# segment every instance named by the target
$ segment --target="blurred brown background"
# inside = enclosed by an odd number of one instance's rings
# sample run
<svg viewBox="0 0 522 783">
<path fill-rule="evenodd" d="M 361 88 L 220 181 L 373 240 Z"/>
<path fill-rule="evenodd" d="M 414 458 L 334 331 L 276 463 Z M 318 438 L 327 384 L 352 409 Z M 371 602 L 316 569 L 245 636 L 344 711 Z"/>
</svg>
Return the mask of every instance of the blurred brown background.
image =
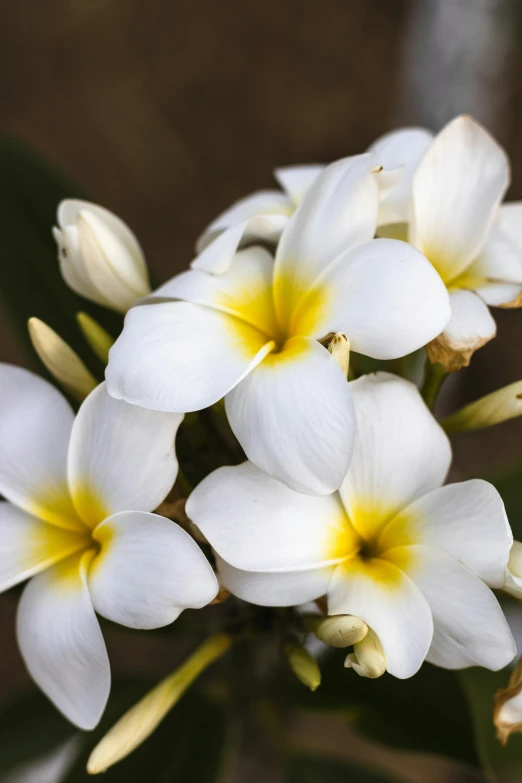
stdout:
<svg viewBox="0 0 522 783">
<path fill-rule="evenodd" d="M 261 3 L 247 0 L 3 0 L 0 4 L 0 131 L 24 138 L 47 157 L 62 167 L 93 199 L 121 215 L 139 235 L 158 281 L 184 268 L 191 259 L 194 240 L 207 223 L 234 200 L 254 190 L 273 186 L 271 170 L 281 164 L 327 161 L 364 150 L 376 137 L 398 124 L 423 124 L 436 130 L 458 112 L 470 112 L 496 134 L 513 159 L 513 182 L 510 199 L 522 198 L 522 112 L 520 108 L 522 48 L 522 3 L 518 0 L 267 0 Z M 449 382 L 446 404 L 450 406 L 522 377 L 521 311 L 496 311 L 500 336 L 477 354 L 470 369 Z M 510 423 L 456 442 L 456 472 L 460 477 L 490 470 L 508 460 L 521 459 L 521 423 Z M 14 603 L 9 597 L 0 600 L 0 694 L 26 681 L 13 638 Z M 150 649 L 158 672 L 169 670 L 168 654 L 146 637 L 138 648 L 113 643 L 111 653 L 117 667 L 131 671 L 150 664 Z M 18 361 L 17 347 L 0 315 L 0 360 Z M 411 780 L 431 781 L 429 766 L 411 771 Z"/>
</svg>

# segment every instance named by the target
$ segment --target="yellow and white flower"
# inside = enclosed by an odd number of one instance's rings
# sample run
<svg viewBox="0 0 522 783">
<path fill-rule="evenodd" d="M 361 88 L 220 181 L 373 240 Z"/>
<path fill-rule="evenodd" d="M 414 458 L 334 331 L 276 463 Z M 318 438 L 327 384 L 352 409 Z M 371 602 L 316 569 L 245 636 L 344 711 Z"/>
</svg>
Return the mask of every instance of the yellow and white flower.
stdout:
<svg viewBox="0 0 522 783">
<path fill-rule="evenodd" d="M 0 364 L 0 491 L 7 501 L 0 503 L 0 590 L 5 590 L 30 578 L 19 605 L 17 626 L 19 646 L 31 676 L 69 720 L 85 730 L 95 727 L 104 709 L 110 690 L 110 668 L 102 633 L 95 613 L 131 628 L 153 629 L 173 622 L 185 607 L 203 607 L 215 597 L 218 587 L 212 568 L 193 539 L 175 523 L 150 512 L 161 503 L 174 482 L 178 469 L 173 440 L 183 416 L 140 409 L 110 398 L 103 383 L 84 401 L 76 418 L 64 397 L 51 384 L 23 369 Z"/>
<path fill-rule="evenodd" d="M 411 245 L 391 239 L 374 239 L 379 203 L 378 187 L 368 168 L 368 154 L 337 162 L 323 170 L 283 230 L 274 263 L 268 251 L 256 246 L 230 256 L 227 271 L 215 275 L 196 268 L 175 277 L 156 292 L 157 302 L 135 307 L 128 313 L 122 334 L 111 350 L 106 376 L 110 395 L 155 410 L 188 412 L 208 407 L 225 396 L 226 411 L 232 428 L 250 460 L 268 474 L 307 494 L 329 494 L 342 484 L 351 456 L 355 426 L 351 396 L 345 375 L 324 346 L 336 332 L 345 334 L 353 351 L 381 359 L 394 359 L 420 348 L 441 332 L 450 316 L 448 293 L 432 265 Z"/>
<path fill-rule="evenodd" d="M 496 326 L 487 306 L 514 307 L 520 305 L 519 296 L 522 290 L 522 202 L 500 204 L 510 181 L 509 163 L 505 152 L 481 126 L 468 116 L 459 116 L 444 127 L 429 145 L 419 161 L 418 152 L 423 148 L 411 144 L 412 129 L 399 130 L 384 137 L 374 148 L 377 162 L 389 167 L 404 166 L 408 173 L 386 198 L 400 201 L 400 209 L 387 222 L 401 224 L 392 228 L 390 235 L 403 235 L 428 258 L 440 274 L 450 293 L 452 317 L 442 334 L 427 347 L 430 360 L 440 362 L 447 370 L 455 370 L 468 364 L 472 353 L 495 336 Z M 415 130 L 424 134 L 425 143 L 430 140 L 428 131 Z"/>
<path fill-rule="evenodd" d="M 65 282 L 78 294 L 103 306 L 124 313 L 139 299 L 149 295 L 150 289 L 147 268 L 143 252 L 134 234 L 122 220 L 105 208 L 85 201 L 68 199 L 60 203 L 57 214 L 58 227 L 52 230 L 58 246 L 60 267 Z"/>
<path fill-rule="evenodd" d="M 429 412 L 413 384 L 386 373 L 364 377 L 351 383 L 358 424 L 354 453 L 347 476 L 338 492 L 322 498 L 301 495 L 262 473 L 251 463 L 217 469 L 196 488 L 187 503 L 187 512 L 217 553 L 221 580 L 231 592 L 252 603 L 270 606 L 294 606 L 326 595 L 329 615 L 353 615 L 364 621 L 373 632 L 346 662 L 360 673 L 375 676 L 382 671 L 379 655 L 384 655 L 386 670 L 398 678 L 413 676 L 425 659 L 445 668 L 454 669 L 477 665 L 499 670 L 515 656 L 515 644 L 499 604 L 489 587 L 502 587 L 512 538 L 501 498 L 493 486 L 479 479 L 441 487 L 450 464 L 451 452 L 447 436 Z"/>
</svg>

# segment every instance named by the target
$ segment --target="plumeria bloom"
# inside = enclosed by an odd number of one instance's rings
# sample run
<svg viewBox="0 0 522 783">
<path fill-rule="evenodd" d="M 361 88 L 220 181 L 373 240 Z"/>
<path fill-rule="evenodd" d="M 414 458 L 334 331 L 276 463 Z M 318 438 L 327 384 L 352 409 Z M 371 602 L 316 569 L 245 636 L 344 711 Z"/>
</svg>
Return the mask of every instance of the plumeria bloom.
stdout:
<svg viewBox="0 0 522 783">
<path fill-rule="evenodd" d="M 174 278 L 155 293 L 157 301 L 133 308 L 127 315 L 123 332 L 111 350 L 106 376 L 110 395 L 155 410 L 188 412 L 208 407 L 224 397 L 229 423 L 251 462 L 297 491 L 313 494 L 329 494 L 340 486 L 350 462 L 355 426 L 351 396 L 345 375 L 325 347 L 336 333 L 344 333 L 352 350 L 379 359 L 394 359 L 416 350 L 442 331 L 450 315 L 447 291 L 435 270 L 413 246 L 396 240 L 374 239 L 379 203 L 378 188 L 368 166 L 369 154 L 331 164 L 316 180 L 283 231 L 274 262 L 268 251 L 256 246 L 230 256 L 228 270 L 216 275 L 194 268 Z"/>
<path fill-rule="evenodd" d="M 135 236 L 126 224 L 111 212 L 100 206 L 85 201 L 68 199 L 60 203 L 57 215 L 58 227 L 52 230 L 58 246 L 60 267 L 65 282 L 78 294 L 101 305 L 124 313 L 139 299 L 150 293 L 147 267 L 142 250 Z"/>
<path fill-rule="evenodd" d="M 182 417 L 137 408 L 109 397 L 103 383 L 90 394 L 75 417 L 66 400 L 54 387 L 26 370 L 0 364 L 0 491 L 7 501 L 0 503 L 0 590 L 5 590 L 30 578 L 19 605 L 17 626 L 19 646 L 31 676 L 69 720 L 85 730 L 95 727 L 104 709 L 110 690 L 110 666 L 97 614 L 131 628 L 153 629 L 173 622 L 185 607 L 200 608 L 214 599 L 218 588 L 213 570 L 194 540 L 176 524 L 151 512 L 167 495 L 178 472 L 173 440 Z"/>
<path fill-rule="evenodd" d="M 451 452 L 447 437 L 426 407 L 414 384 L 383 372 L 351 382 L 358 424 L 354 453 L 347 476 L 338 492 L 322 498 L 301 495 L 262 473 L 249 462 L 236 467 L 222 467 L 205 479 L 190 496 L 186 511 L 216 551 L 222 583 L 237 596 L 252 603 L 269 606 L 295 606 L 326 595 L 330 615 L 352 615 L 364 621 L 372 631 L 373 659 L 368 676 L 380 673 L 375 661 L 383 654 L 387 671 L 399 678 L 412 676 L 425 660 L 452 670 L 477 664 L 499 670 L 515 656 L 515 644 L 499 604 L 489 587 L 502 587 L 512 538 L 501 498 L 492 485 L 479 479 L 441 487 L 450 464 Z M 346 662 L 362 673 L 372 656 L 357 653 Z"/>
<path fill-rule="evenodd" d="M 389 167 L 404 165 L 407 174 L 389 195 L 387 199 L 397 199 L 396 226 L 385 235 L 406 237 L 432 262 L 447 286 L 451 298 L 452 318 L 445 330 L 427 349 L 431 360 L 439 362 L 450 371 L 467 365 L 473 352 L 495 336 L 496 326 L 487 306 L 516 307 L 522 303 L 519 297 L 522 290 L 522 202 L 500 205 L 510 180 L 509 165 L 505 152 L 485 130 L 470 117 L 460 116 L 453 120 L 428 144 L 429 132 L 418 129 L 399 130 L 384 137 L 375 148 L 376 160 Z M 417 137 L 417 143 L 412 142 L 412 133 Z"/>
</svg>

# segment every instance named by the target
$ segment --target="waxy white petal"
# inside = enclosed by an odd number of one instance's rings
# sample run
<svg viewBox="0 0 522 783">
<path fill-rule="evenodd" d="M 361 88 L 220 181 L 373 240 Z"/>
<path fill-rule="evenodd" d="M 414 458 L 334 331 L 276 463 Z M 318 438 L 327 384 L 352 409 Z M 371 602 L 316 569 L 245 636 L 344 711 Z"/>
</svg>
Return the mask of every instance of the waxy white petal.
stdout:
<svg viewBox="0 0 522 783">
<path fill-rule="evenodd" d="M 217 596 L 218 584 L 210 564 L 193 538 L 175 523 L 160 516 L 137 511 L 126 511 L 110 517 L 95 529 L 92 537 L 102 545 L 100 553 L 93 563 L 88 578 L 89 587 L 93 603 L 97 612 L 108 619 L 128 627 L 146 629 L 158 628 L 172 623 L 185 608 L 203 608 Z"/>
<path fill-rule="evenodd" d="M 74 529 L 83 528 L 69 496 L 66 467 L 68 445 L 74 418 L 72 410 L 63 396 L 48 382 L 24 369 L 0 363 L 0 491 L 3 496 L 29 513 L 59 526 Z"/>
<path fill-rule="evenodd" d="M 185 302 L 169 302 L 135 307 L 127 314 L 124 330 L 111 350 L 106 376 L 108 391 L 114 397 L 144 407 L 162 411 L 188 412 L 208 407 L 220 399 L 260 362 L 272 346 L 261 332 L 239 320 L 212 309 Z"/>
<path fill-rule="evenodd" d="M 421 161 L 413 179 L 413 203 L 414 209 L 413 242 L 437 268 L 446 283 L 458 276 L 479 253 L 487 237 L 500 202 L 509 183 L 509 165 L 505 152 L 481 126 L 469 117 L 461 115 L 449 123 L 436 137 Z"/>
<path fill-rule="evenodd" d="M 152 511 L 162 502 L 174 483 L 178 468 L 174 447 L 176 432 L 183 418 L 182 414 L 161 412 L 138 407 L 110 397 L 104 382 L 82 404 L 73 426 L 69 451 L 68 471 L 71 493 L 78 512 L 88 525 L 94 526 L 111 514 L 129 509 L 137 511 Z"/>
<path fill-rule="evenodd" d="M 308 165 L 304 164 L 277 168 L 274 172 L 275 177 L 283 189 L 284 189 L 294 205 L 298 205 L 304 196 L 326 167 L 322 164 Z"/>
<path fill-rule="evenodd" d="M 299 492 L 320 495 L 331 493 L 340 486 L 350 463 L 355 429 L 355 419 L 349 386 L 339 366 L 325 348 L 316 342 L 302 337 L 289 340 L 281 352 L 271 354 L 225 397 L 227 415 L 231 426 L 249 459 L 267 474 L 276 478 Z"/>
<path fill-rule="evenodd" d="M 442 331 L 451 317 L 448 293 L 440 277 L 431 264 L 411 245 L 394 239 L 379 239 L 359 245 L 344 253 L 331 264 L 302 300 L 293 317 L 293 328 L 308 335 L 307 324 L 312 326 L 311 336 L 320 338 L 329 333 L 341 331 L 346 334 L 354 351 L 379 359 L 391 359 L 406 355 L 423 346 Z M 311 320 L 310 315 L 323 299 L 319 314 Z"/>
<path fill-rule="evenodd" d="M 86 583 L 86 571 L 90 554 L 75 556 L 33 578 L 26 587 L 19 604 L 17 626 L 19 646 L 30 674 L 38 685 L 68 719 L 81 729 L 90 730 L 96 726 L 105 708 L 110 690 L 110 666 L 103 638 Z"/>
<path fill-rule="evenodd" d="M 198 251 L 199 255 L 192 261 L 190 265 L 191 269 L 215 275 L 223 274 L 229 270 L 233 259 L 244 237 L 248 225 L 246 221 L 234 224 L 230 227 L 215 235 L 215 238 Z M 162 285 L 163 296 L 168 296 L 168 290 Z M 158 292 L 154 294 L 157 296 Z"/>
<path fill-rule="evenodd" d="M 236 467 L 221 467 L 205 478 L 192 493 L 187 503 L 187 514 L 202 532 L 212 546 L 223 559 L 237 568 L 252 571 L 290 571 L 319 565 L 332 559 L 332 547 L 336 532 L 348 523 L 338 494 L 314 497 L 296 492 L 265 474 L 248 461 Z"/>
<path fill-rule="evenodd" d="M 442 484 L 451 463 L 451 447 L 447 437 L 426 406 L 414 384 L 387 373 L 364 376 L 350 384 L 357 416 L 357 429 L 353 457 L 345 480 L 340 491 L 350 517 L 356 526 L 370 524 L 374 514 L 380 523 L 390 518 L 409 502 Z"/>
</svg>

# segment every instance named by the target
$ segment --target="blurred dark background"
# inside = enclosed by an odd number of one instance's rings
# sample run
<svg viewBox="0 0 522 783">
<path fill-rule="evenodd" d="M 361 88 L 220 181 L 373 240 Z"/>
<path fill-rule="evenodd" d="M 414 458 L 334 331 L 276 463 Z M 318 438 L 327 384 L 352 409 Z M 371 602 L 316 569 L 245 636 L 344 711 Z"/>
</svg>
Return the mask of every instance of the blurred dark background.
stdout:
<svg viewBox="0 0 522 783">
<path fill-rule="evenodd" d="M 192 257 L 194 240 L 207 223 L 234 200 L 254 190 L 273 186 L 271 171 L 276 165 L 327 161 L 363 150 L 383 132 L 402 124 L 424 125 L 436 130 L 457 113 L 471 113 L 495 134 L 511 156 L 513 171 L 510 199 L 522 198 L 522 4 L 517 0 L 263 0 L 53 0 L 0 2 L 0 131 L 23 139 L 66 172 L 94 200 L 113 210 L 130 224 L 141 240 L 156 279 L 160 282 L 186 266 Z M 470 368 L 449 381 L 443 403 L 448 408 L 522 377 L 522 312 L 497 310 L 498 338 L 476 354 Z M 522 425 L 518 421 L 456 440 L 455 475 L 486 474 L 521 458 Z M 145 668 L 161 674 L 170 668 L 168 647 L 156 636 L 122 644 L 117 633 L 108 640 L 116 670 L 131 672 Z M 0 599 L 0 696 L 27 682 L 14 642 L 14 600 L 9 596 Z M 18 345 L 0 312 L 0 360 L 22 362 Z M 409 772 L 412 781 L 450 780 L 448 770 L 439 778 L 427 762 Z M 2 259 L 2 264 L 17 264 L 15 257 Z M 28 275 L 27 286 L 37 285 Z"/>
</svg>

